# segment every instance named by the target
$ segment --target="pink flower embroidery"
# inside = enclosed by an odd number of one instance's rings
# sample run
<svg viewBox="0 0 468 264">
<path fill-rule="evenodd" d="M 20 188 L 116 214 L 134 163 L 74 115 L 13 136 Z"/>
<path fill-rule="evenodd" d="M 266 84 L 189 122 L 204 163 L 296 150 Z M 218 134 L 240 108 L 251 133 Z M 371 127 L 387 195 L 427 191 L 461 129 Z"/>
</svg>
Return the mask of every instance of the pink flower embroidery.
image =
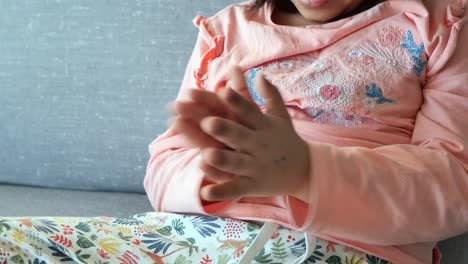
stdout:
<svg viewBox="0 0 468 264">
<path fill-rule="evenodd" d="M 371 109 L 375 108 L 376 104 L 376 100 L 374 98 L 366 97 L 362 99 L 362 103 L 365 108 L 367 109 Z"/>
<path fill-rule="evenodd" d="M 344 74 L 337 73 L 334 75 L 330 70 L 323 73 L 317 73 L 309 75 L 304 75 L 303 80 L 307 87 L 302 92 L 304 96 L 310 97 L 307 101 L 311 106 L 320 107 L 324 106 L 330 109 L 343 110 L 350 106 L 353 104 L 354 87 L 351 83 L 345 82 Z"/>
<path fill-rule="evenodd" d="M 381 45 L 385 47 L 396 46 L 400 44 L 403 36 L 404 32 L 401 28 L 392 26 L 388 26 L 380 31 L 378 35 L 378 39 Z"/>
</svg>

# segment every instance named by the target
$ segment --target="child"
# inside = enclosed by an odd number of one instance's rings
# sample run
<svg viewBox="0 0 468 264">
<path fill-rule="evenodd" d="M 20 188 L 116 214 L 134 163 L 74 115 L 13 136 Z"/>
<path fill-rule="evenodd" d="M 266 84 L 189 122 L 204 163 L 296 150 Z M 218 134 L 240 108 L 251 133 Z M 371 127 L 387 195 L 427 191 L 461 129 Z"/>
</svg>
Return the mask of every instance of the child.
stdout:
<svg viewBox="0 0 468 264">
<path fill-rule="evenodd" d="M 177 113 L 170 129 L 150 144 L 151 159 L 148 165 L 145 186 L 149 197 L 156 211 L 208 214 L 238 219 L 271 222 L 318 237 L 320 242 L 329 241 L 354 248 L 395 263 L 439 263 L 440 254 L 435 247 L 438 241 L 468 231 L 468 119 L 463 117 L 468 111 L 468 73 L 465 67 L 468 62 L 468 30 L 465 25 L 465 1 L 427 0 L 356 1 L 352 0 L 281 0 L 246 2 L 230 6 L 209 18 L 198 16 L 194 21 L 200 32 L 173 110 Z M 237 69 L 230 71 L 231 65 L 238 65 Z"/>
<path fill-rule="evenodd" d="M 150 155 L 144 185 L 155 212 L 137 215 L 127 219 L 97 218 L 12 218 L 0 220 L 0 264 L 4 255 L 13 263 L 52 263 L 72 260 L 79 263 L 257 263 L 378 263 L 413 264 L 440 263 L 440 256 L 435 246 L 437 241 L 468 231 L 468 120 L 462 116 L 468 111 L 468 74 L 464 67 L 468 60 L 468 32 L 465 25 L 465 1 L 433 0 L 399 0 L 377 1 L 347 0 L 258 0 L 231 5 L 209 18 L 197 16 L 194 20 L 200 31 L 173 109 L 176 116 L 169 129 L 149 144 Z"/>
</svg>

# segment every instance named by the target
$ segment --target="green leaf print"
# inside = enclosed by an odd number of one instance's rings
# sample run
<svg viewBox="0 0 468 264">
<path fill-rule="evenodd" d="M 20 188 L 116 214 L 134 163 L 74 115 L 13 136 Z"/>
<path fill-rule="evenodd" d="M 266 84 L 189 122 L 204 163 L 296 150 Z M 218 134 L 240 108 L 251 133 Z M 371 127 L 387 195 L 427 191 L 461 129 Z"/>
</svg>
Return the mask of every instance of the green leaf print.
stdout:
<svg viewBox="0 0 468 264">
<path fill-rule="evenodd" d="M 247 230 L 250 232 L 251 232 L 260 228 L 259 225 L 253 223 L 249 223 L 247 226 Z"/>
<path fill-rule="evenodd" d="M 170 226 L 166 226 L 162 228 L 156 230 L 157 232 L 164 236 L 169 236 L 173 233 L 171 233 L 172 227 Z"/>
<path fill-rule="evenodd" d="M 184 231 L 185 227 L 181 221 L 180 219 L 175 219 L 173 220 L 172 221 L 172 226 L 176 232 L 180 235 L 184 235 L 185 232 Z"/>
<path fill-rule="evenodd" d="M 189 260 L 184 256 L 182 255 L 179 255 L 176 259 L 174 263 L 175 264 L 190 264 L 193 262 Z"/>
<path fill-rule="evenodd" d="M 195 239 L 193 238 L 187 238 L 187 241 L 191 242 L 189 243 L 193 245 L 194 243 L 195 245 Z"/>
<path fill-rule="evenodd" d="M 22 257 L 20 256 L 22 255 L 15 255 L 17 256 L 13 256 L 10 260 L 14 263 L 19 264 L 23 264 L 25 263 Z"/>
<path fill-rule="evenodd" d="M 84 248 L 89 248 L 95 246 L 90 240 L 85 237 L 81 236 L 78 236 L 79 240 L 78 238 L 77 244 L 79 247 Z"/>
<path fill-rule="evenodd" d="M 7 231 L 11 229 L 11 228 L 7 223 L 6 225 L 7 220 L 0 220 L 0 235 L 4 230 Z"/>
<path fill-rule="evenodd" d="M 129 217 L 130 219 L 145 218 L 147 218 L 145 217 L 149 214 L 147 213 L 139 213 L 141 214 L 136 214 L 134 215 Z"/>
<path fill-rule="evenodd" d="M 48 264 L 44 261 L 39 260 L 41 259 L 36 258 L 36 259 L 33 260 L 35 261 L 31 261 L 29 258 L 28 263 L 29 264 Z"/>
<path fill-rule="evenodd" d="M 88 254 L 84 254 L 80 255 L 81 254 L 81 250 L 79 250 L 75 252 L 75 254 L 78 258 L 81 261 L 85 263 L 88 263 L 84 260 L 89 258 L 92 256 Z"/>
<path fill-rule="evenodd" d="M 113 224 L 122 225 L 139 225 L 143 224 L 143 221 L 136 219 L 125 219 L 117 218 L 113 220 Z"/>
<path fill-rule="evenodd" d="M 226 254 L 219 256 L 219 258 L 217 264 L 227 264 L 228 262 L 231 258 L 231 257 Z"/>
<path fill-rule="evenodd" d="M 90 228 L 89 224 L 83 222 L 79 222 L 79 224 L 75 226 L 75 228 L 84 232 L 90 232 L 91 229 Z"/>
<path fill-rule="evenodd" d="M 126 241 L 130 241 L 132 237 L 133 236 L 126 236 L 122 234 L 124 233 L 120 232 L 119 231 L 118 235 L 122 240 Z"/>
<path fill-rule="evenodd" d="M 106 261 L 107 262 L 104 262 L 100 260 L 96 261 L 94 261 L 93 264 L 110 264 L 110 263 Z"/>
<path fill-rule="evenodd" d="M 272 243 L 273 245 L 272 249 L 273 255 L 276 258 L 283 260 L 287 257 L 287 253 L 285 244 L 286 243 L 282 242 L 282 238 L 279 238 L 278 241 Z"/>
<path fill-rule="evenodd" d="M 109 224 L 110 223 L 103 221 L 101 221 L 96 219 L 92 219 L 92 220 L 86 222 L 94 226 L 99 226 L 101 228 L 106 225 L 107 227 Z"/>
<path fill-rule="evenodd" d="M 33 225 L 36 230 L 40 232 L 42 232 L 46 234 L 50 233 L 59 232 L 58 225 L 54 222 L 50 220 L 46 219 L 36 219 L 38 220 L 34 220 L 34 224 Z"/>
<path fill-rule="evenodd" d="M 96 237 L 98 236 L 94 234 L 93 235 L 92 234 L 90 238 L 92 241 L 96 241 L 98 237 Z"/>
<path fill-rule="evenodd" d="M 339 256 L 334 255 L 330 257 L 326 260 L 326 263 L 331 264 L 342 264 L 341 259 Z"/>
<path fill-rule="evenodd" d="M 269 263 L 273 261 L 274 260 L 270 258 L 271 256 L 271 254 L 266 254 L 265 256 L 265 249 L 263 248 L 258 254 L 255 258 L 255 261 L 259 263 Z"/>
<path fill-rule="evenodd" d="M 194 249 L 198 254 L 198 246 L 190 246 L 189 249 L 189 256 L 191 256 L 193 252 Z"/>
<path fill-rule="evenodd" d="M 180 241 L 176 242 L 176 244 L 184 247 L 189 247 L 191 244 L 189 242 L 185 241 Z"/>
<path fill-rule="evenodd" d="M 53 246 L 49 246 L 48 248 L 53 252 L 52 255 L 53 256 L 57 258 L 60 258 L 60 262 L 63 262 L 72 261 L 74 260 L 68 257 L 68 252 L 64 247 L 59 244 L 56 243 L 51 240 L 49 240 Z M 63 253 L 62 251 L 63 249 Z M 67 254 L 65 254 L 66 252 Z"/>
</svg>

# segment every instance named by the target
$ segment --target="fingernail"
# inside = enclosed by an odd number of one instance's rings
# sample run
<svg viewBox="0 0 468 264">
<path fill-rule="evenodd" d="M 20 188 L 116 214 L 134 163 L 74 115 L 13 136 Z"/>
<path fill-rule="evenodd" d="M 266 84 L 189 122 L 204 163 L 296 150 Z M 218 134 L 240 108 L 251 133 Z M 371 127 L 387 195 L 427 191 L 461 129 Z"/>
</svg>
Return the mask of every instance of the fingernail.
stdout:
<svg viewBox="0 0 468 264">
<path fill-rule="evenodd" d="M 210 128 L 209 122 L 210 122 L 208 117 L 203 118 L 200 122 L 200 127 L 203 131 L 208 132 L 212 131 L 211 130 L 211 126 Z"/>
</svg>

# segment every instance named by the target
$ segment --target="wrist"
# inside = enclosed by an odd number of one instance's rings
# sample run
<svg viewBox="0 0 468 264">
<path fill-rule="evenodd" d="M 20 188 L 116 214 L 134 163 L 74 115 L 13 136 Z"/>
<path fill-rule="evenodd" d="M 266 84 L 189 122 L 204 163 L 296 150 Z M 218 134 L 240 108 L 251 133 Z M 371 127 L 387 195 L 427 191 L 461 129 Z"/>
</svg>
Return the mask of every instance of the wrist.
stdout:
<svg viewBox="0 0 468 264">
<path fill-rule="evenodd" d="M 307 181 L 300 185 L 300 186 L 296 191 L 289 195 L 292 196 L 307 203 L 311 202 L 309 197 L 310 197 L 309 193 L 310 193 L 309 181 Z"/>
<path fill-rule="evenodd" d="M 295 197 L 305 202 L 309 203 L 310 198 L 310 169 L 309 146 L 305 141 L 304 144 L 304 150 L 302 156 L 301 154 L 302 160 L 301 165 L 298 174 L 298 181 L 297 186 L 290 195 Z"/>
</svg>

